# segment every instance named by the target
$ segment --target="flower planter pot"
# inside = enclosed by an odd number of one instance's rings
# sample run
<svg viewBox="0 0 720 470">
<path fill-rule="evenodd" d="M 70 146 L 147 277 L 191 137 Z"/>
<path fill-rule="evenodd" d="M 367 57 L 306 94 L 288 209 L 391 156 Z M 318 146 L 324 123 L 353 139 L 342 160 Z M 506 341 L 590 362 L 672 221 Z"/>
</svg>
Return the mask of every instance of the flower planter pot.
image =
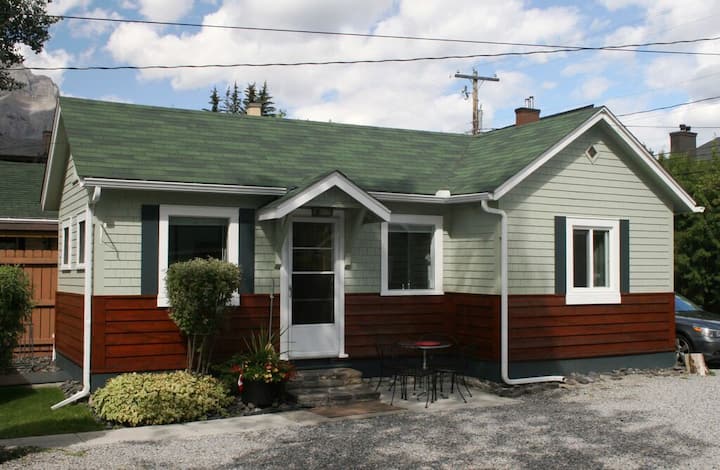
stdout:
<svg viewBox="0 0 720 470">
<path fill-rule="evenodd" d="M 271 405 L 275 402 L 278 402 L 282 396 L 284 389 L 284 383 L 280 382 L 268 383 L 260 381 L 244 381 L 243 384 L 242 401 L 246 404 L 251 403 L 258 407 L 266 407 Z"/>
</svg>

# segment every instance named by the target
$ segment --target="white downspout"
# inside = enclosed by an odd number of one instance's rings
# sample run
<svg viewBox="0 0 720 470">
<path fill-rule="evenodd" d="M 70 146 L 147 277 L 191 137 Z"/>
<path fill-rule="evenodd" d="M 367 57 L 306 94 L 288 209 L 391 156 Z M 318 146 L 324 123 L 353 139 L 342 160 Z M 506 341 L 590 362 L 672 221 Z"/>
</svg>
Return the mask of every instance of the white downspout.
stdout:
<svg viewBox="0 0 720 470">
<path fill-rule="evenodd" d="M 100 197 L 101 191 L 101 187 L 95 187 L 93 194 L 86 207 L 85 216 L 86 225 L 85 234 L 85 271 L 84 275 L 85 285 L 84 291 L 83 322 L 83 388 L 78 392 L 72 396 L 62 401 L 51 406 L 52 411 L 90 395 L 91 384 L 90 371 L 92 320 L 93 270 L 94 216 L 94 208 Z"/>
<path fill-rule="evenodd" d="M 501 377 L 503 381 L 509 385 L 518 385 L 545 382 L 565 382 L 565 376 L 541 376 L 511 379 L 509 376 L 509 330 L 508 307 L 508 240 L 507 215 L 503 210 L 489 207 L 486 200 L 481 200 L 481 206 L 484 211 L 490 214 L 499 215 L 501 223 L 500 258 L 501 306 Z"/>
</svg>

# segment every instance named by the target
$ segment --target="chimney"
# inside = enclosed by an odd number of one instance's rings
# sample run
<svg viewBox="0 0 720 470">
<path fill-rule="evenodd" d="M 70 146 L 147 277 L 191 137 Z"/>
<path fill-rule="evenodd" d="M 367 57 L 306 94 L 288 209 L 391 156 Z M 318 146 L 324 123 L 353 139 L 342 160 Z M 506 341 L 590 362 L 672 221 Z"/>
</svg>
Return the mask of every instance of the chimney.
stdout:
<svg viewBox="0 0 720 470">
<path fill-rule="evenodd" d="M 261 116 L 262 114 L 262 103 L 258 102 L 252 102 L 247 105 L 246 111 L 247 115 L 252 116 Z"/>
<path fill-rule="evenodd" d="M 691 131 L 691 127 L 684 124 L 680 124 L 679 131 L 671 132 L 670 134 L 670 154 L 685 154 L 688 156 L 695 157 L 696 153 L 696 139 L 697 133 Z"/>
<path fill-rule="evenodd" d="M 534 108 L 534 98 L 535 97 L 531 96 L 525 99 L 525 107 L 515 108 L 516 118 L 516 126 L 518 127 L 530 123 L 534 122 L 539 121 L 540 117 L 540 110 Z"/>
</svg>

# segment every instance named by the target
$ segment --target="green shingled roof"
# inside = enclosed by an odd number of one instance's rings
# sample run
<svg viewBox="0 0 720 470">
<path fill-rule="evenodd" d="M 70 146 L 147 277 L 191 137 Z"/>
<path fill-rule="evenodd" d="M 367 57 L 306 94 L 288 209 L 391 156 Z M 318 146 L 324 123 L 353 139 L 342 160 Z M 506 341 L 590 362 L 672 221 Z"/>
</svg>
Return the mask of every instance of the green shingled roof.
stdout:
<svg viewBox="0 0 720 470">
<path fill-rule="evenodd" d="M 43 182 L 45 163 L 32 163 L 5 161 L 0 161 L 0 217 L 9 218 L 56 219 L 58 213 L 51 211 L 40 211 L 40 195 Z"/>
<path fill-rule="evenodd" d="M 454 194 L 491 191 L 560 140 L 596 112 L 597 108 L 584 108 L 541 120 L 518 128 L 510 127 L 474 137 L 466 135 L 260 117 L 242 116 L 68 98 L 61 98 L 62 119 L 79 177 L 90 177 L 261 186 L 294 187 L 334 170 L 339 170 L 365 190 L 434 195 L 438 189 L 448 189 Z"/>
</svg>

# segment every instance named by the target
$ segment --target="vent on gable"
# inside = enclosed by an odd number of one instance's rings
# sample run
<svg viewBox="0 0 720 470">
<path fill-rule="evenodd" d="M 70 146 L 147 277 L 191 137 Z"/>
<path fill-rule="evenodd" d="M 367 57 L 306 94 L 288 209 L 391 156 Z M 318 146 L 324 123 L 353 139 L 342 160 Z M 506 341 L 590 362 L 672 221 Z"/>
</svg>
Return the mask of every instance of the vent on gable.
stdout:
<svg viewBox="0 0 720 470">
<path fill-rule="evenodd" d="M 595 149 L 594 145 L 590 145 L 585 152 L 585 154 L 590 161 L 590 162 L 594 164 L 597 159 L 599 154 L 597 150 Z"/>
</svg>

